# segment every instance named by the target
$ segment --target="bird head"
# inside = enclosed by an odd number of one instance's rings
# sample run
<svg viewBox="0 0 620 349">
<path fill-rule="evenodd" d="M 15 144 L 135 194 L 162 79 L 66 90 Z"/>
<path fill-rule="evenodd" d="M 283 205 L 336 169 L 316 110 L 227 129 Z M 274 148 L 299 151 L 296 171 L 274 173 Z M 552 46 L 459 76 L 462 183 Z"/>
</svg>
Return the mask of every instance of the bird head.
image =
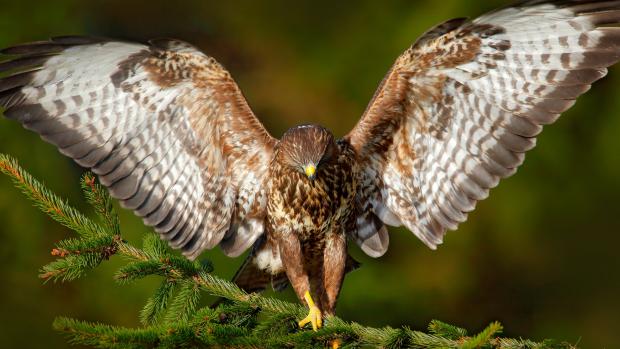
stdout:
<svg viewBox="0 0 620 349">
<path fill-rule="evenodd" d="M 337 149 L 333 135 L 329 130 L 317 125 L 302 125 L 290 129 L 284 134 L 281 140 L 277 157 L 283 163 L 291 169 L 299 172 L 303 174 L 310 180 L 315 180 L 319 174 L 320 168 L 333 159 Z"/>
</svg>

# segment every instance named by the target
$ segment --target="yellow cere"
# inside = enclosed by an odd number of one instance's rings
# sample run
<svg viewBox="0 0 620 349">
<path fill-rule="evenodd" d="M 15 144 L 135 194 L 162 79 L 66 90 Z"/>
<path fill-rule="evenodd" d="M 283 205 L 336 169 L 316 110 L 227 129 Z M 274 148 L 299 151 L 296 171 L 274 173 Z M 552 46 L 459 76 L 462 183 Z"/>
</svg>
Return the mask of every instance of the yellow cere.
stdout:
<svg viewBox="0 0 620 349">
<path fill-rule="evenodd" d="M 309 178 L 313 177 L 316 171 L 316 167 L 314 165 L 310 164 L 305 167 L 305 172 L 308 178 L 309 176 Z"/>
</svg>

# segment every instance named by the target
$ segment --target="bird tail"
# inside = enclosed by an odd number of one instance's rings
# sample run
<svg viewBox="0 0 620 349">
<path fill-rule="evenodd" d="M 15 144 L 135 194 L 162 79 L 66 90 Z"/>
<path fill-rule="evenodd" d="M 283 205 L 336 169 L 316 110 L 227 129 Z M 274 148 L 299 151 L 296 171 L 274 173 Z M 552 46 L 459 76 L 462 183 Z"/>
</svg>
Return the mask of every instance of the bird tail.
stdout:
<svg viewBox="0 0 620 349">
<path fill-rule="evenodd" d="M 286 289 L 290 283 L 285 272 L 283 272 L 273 275 L 266 271 L 259 269 L 257 265 L 254 261 L 255 255 L 250 253 L 238 270 L 232 279 L 232 281 L 241 289 L 249 293 L 259 293 L 264 291 L 270 283 L 274 291 L 280 292 Z M 362 265 L 356 260 L 352 256 L 348 255 L 344 273 L 348 273 L 359 268 Z M 215 308 L 226 300 L 225 298 L 219 298 L 210 307 Z"/>
<path fill-rule="evenodd" d="M 244 262 L 236 273 L 232 280 L 235 284 L 248 293 L 264 291 L 270 283 L 275 291 L 281 291 L 285 289 L 288 283 L 288 279 L 285 273 L 283 272 L 273 275 L 267 271 L 259 269 L 254 260 L 255 256 L 251 253 L 245 260 Z"/>
<path fill-rule="evenodd" d="M 261 292 L 265 290 L 270 283 L 273 289 L 273 290 L 279 292 L 285 290 L 289 283 L 285 271 L 277 274 L 271 274 L 263 270 L 260 270 L 254 262 L 254 255 L 248 256 L 235 275 L 232 280 L 235 284 L 248 293 L 255 292 Z M 345 269 L 345 273 L 348 273 L 359 268 L 361 264 L 351 256 L 348 254 Z"/>
<path fill-rule="evenodd" d="M 251 252 L 237 271 L 232 280 L 238 287 L 248 293 L 258 293 L 263 292 L 270 283 L 275 291 L 283 291 L 288 285 L 288 278 L 284 272 L 273 275 L 264 270 L 259 269 L 254 261 L 255 256 Z M 211 308 L 215 308 L 227 300 L 224 298 L 218 298 L 211 306 Z"/>
</svg>

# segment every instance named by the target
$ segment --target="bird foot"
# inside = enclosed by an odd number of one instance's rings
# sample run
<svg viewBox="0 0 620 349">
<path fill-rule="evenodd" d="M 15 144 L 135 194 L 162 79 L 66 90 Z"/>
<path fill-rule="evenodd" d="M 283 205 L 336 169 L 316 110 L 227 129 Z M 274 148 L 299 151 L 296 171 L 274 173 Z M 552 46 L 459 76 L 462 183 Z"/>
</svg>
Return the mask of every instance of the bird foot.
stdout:
<svg viewBox="0 0 620 349">
<path fill-rule="evenodd" d="M 310 323 L 314 331 L 316 331 L 322 327 L 322 315 L 320 310 L 315 304 L 313 300 L 310 295 L 309 291 L 306 291 L 304 297 L 309 308 L 309 312 L 307 316 L 298 323 L 300 328 L 303 328 L 306 324 Z"/>
</svg>

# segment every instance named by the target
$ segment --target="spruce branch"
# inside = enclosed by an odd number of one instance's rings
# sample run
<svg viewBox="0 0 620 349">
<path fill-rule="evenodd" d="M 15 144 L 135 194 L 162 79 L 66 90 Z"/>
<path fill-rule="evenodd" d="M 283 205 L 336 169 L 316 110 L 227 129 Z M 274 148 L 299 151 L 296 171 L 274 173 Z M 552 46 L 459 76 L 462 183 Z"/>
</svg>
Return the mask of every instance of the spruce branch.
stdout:
<svg viewBox="0 0 620 349">
<path fill-rule="evenodd" d="M 298 329 L 297 321 L 308 311 L 300 305 L 245 292 L 235 285 L 212 274 L 213 268 L 209 261 L 192 262 L 175 253 L 154 233 L 146 234 L 140 248 L 122 239 L 119 220 L 107 191 L 97 183 L 93 174 L 83 175 L 81 183 L 85 195 L 98 217 L 97 221 L 91 220 L 60 199 L 24 170 L 10 157 L 0 154 L 0 171 L 8 175 L 13 181 L 43 212 L 75 232 L 76 236 L 57 242 L 51 254 L 58 259 L 42 267 L 40 277 L 45 280 L 70 281 L 82 277 L 89 271 L 114 256 L 122 257 L 127 263 L 113 275 L 118 283 L 125 285 L 135 280 L 151 276 L 160 277 L 162 282 L 147 302 L 140 315 L 143 326 L 136 328 L 126 328 L 59 317 L 54 322 L 53 327 L 67 336 L 70 343 L 100 348 L 176 348 L 180 347 L 239 348 L 323 348 L 338 345 L 343 348 L 377 347 L 386 348 L 501 348 L 505 349 L 548 348 L 576 348 L 569 344 L 549 341 L 537 342 L 522 339 L 500 338 L 501 325 L 495 322 L 476 335 L 470 336 L 464 329 L 437 321 L 430 322 L 428 333 L 407 328 L 372 328 L 331 316 L 326 319 L 324 327 L 316 331 Z M 229 300 L 215 308 L 200 306 L 201 297 L 206 294 Z"/>
<path fill-rule="evenodd" d="M 442 322 L 437 320 L 432 320 L 428 328 L 430 333 L 438 336 L 445 337 L 451 339 L 458 339 L 463 338 L 467 336 L 467 332 L 465 329 L 461 328 L 448 324 Z"/>
<path fill-rule="evenodd" d="M 184 322 L 188 321 L 191 316 L 195 311 L 199 303 L 201 295 L 201 289 L 198 284 L 188 280 L 179 281 L 179 290 L 177 295 L 171 304 L 165 319 L 166 323 L 173 323 L 177 321 Z"/>
<path fill-rule="evenodd" d="M 15 186 L 21 190 L 39 209 L 58 222 L 82 236 L 87 237 L 96 237 L 104 234 L 104 231 L 96 224 L 51 192 L 42 184 L 25 171 L 18 165 L 17 161 L 6 155 L 0 153 L 0 171 L 9 176 L 12 180 Z"/>
<path fill-rule="evenodd" d="M 114 211 L 112 199 L 101 185 L 96 182 L 96 179 L 92 173 L 88 172 L 83 175 L 81 182 L 82 189 L 88 202 L 95 208 L 95 211 L 101 219 L 108 234 L 116 235 L 120 235 L 120 223 L 118 215 Z"/>
<path fill-rule="evenodd" d="M 493 322 L 486 328 L 481 332 L 469 340 L 464 343 L 462 347 L 463 349 L 467 349 L 480 348 L 485 344 L 490 342 L 493 336 L 501 332 L 503 328 L 501 324 L 497 322 Z"/>
<path fill-rule="evenodd" d="M 168 301 L 172 297 L 177 285 L 175 281 L 168 280 L 164 280 L 157 289 L 154 294 L 147 302 L 140 315 L 141 322 L 145 325 L 149 325 L 156 324 L 160 318 L 168 308 Z"/>
</svg>

